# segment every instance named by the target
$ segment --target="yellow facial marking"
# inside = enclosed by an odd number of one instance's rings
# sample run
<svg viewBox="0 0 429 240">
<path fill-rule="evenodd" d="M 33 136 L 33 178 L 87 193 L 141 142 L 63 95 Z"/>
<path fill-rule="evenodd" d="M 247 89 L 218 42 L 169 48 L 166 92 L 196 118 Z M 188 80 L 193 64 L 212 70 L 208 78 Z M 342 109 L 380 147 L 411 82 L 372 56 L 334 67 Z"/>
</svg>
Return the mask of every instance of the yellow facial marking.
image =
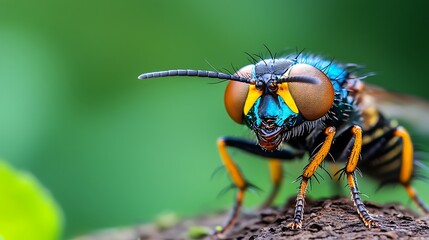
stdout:
<svg viewBox="0 0 429 240">
<path fill-rule="evenodd" d="M 294 113 L 298 113 L 299 112 L 295 102 L 290 93 L 288 86 L 289 85 L 285 82 L 278 85 L 278 87 L 277 94 L 282 97 L 282 98 L 288 106 Z"/>
<path fill-rule="evenodd" d="M 277 94 L 283 99 L 288 106 L 294 113 L 298 113 L 299 111 L 295 102 L 289 91 L 288 84 L 286 83 L 282 83 L 278 85 L 278 87 Z M 263 92 L 257 89 L 255 85 L 249 85 L 249 89 L 247 97 L 245 103 L 243 111 L 246 116 L 250 110 L 253 106 L 257 99 L 261 96 Z"/>
<path fill-rule="evenodd" d="M 250 110 L 253 106 L 257 99 L 261 96 L 263 92 L 257 89 L 255 85 L 249 85 L 249 89 L 247 97 L 245 102 L 244 109 L 244 114 L 247 115 Z"/>
</svg>

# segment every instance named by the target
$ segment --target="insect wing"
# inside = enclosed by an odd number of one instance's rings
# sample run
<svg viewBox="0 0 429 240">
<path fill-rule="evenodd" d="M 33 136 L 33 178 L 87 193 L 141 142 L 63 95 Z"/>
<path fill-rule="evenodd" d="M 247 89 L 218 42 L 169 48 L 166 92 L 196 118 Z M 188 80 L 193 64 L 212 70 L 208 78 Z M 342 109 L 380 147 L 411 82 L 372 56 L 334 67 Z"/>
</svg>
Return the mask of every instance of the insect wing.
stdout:
<svg viewBox="0 0 429 240">
<path fill-rule="evenodd" d="M 424 134 L 429 134 L 429 126 L 428 122 L 429 118 L 429 101 L 417 97 L 399 93 L 391 92 L 379 87 L 373 85 L 365 84 L 364 96 L 366 100 L 377 107 L 386 117 L 402 120 L 412 125 L 412 128 Z"/>
</svg>

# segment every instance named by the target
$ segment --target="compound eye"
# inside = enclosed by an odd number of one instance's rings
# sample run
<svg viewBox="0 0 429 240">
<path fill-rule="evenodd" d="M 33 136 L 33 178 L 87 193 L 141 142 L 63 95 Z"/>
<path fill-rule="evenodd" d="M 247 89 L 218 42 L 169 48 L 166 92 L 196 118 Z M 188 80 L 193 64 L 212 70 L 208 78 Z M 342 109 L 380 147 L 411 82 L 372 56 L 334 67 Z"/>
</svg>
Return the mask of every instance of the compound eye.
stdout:
<svg viewBox="0 0 429 240">
<path fill-rule="evenodd" d="M 332 106 L 334 99 L 334 89 L 329 77 L 316 67 L 306 64 L 295 64 L 283 75 L 282 79 L 293 76 L 303 76 L 317 79 L 319 83 L 313 84 L 301 82 L 288 82 L 289 91 L 294 100 L 299 111 L 304 117 L 305 119 L 310 121 L 318 119 L 324 116 Z"/>
<path fill-rule="evenodd" d="M 243 122 L 243 111 L 249 89 L 249 85 L 245 83 L 234 81 L 230 81 L 227 86 L 225 91 L 224 100 L 226 110 L 230 117 L 237 123 L 242 124 Z M 239 70 L 234 74 L 244 77 L 249 78 L 252 76 L 252 72 L 254 65 L 247 65 Z"/>
</svg>

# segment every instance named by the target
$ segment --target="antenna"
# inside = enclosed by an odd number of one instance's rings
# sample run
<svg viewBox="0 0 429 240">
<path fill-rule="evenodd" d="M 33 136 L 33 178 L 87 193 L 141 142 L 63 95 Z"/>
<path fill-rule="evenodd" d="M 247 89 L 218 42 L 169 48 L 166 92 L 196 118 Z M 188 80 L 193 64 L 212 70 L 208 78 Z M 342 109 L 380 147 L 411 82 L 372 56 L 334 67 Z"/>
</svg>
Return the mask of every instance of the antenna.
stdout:
<svg viewBox="0 0 429 240">
<path fill-rule="evenodd" d="M 176 70 L 172 70 L 153 72 L 141 74 L 138 78 L 138 79 L 142 80 L 152 78 L 164 77 L 177 76 L 187 76 L 198 77 L 213 78 L 229 80 L 241 82 L 253 85 L 256 83 L 256 80 L 248 78 L 241 77 L 236 75 L 226 74 L 227 73 L 209 71 L 201 70 L 189 70 L 191 69 L 183 70 L 180 69 Z"/>
</svg>

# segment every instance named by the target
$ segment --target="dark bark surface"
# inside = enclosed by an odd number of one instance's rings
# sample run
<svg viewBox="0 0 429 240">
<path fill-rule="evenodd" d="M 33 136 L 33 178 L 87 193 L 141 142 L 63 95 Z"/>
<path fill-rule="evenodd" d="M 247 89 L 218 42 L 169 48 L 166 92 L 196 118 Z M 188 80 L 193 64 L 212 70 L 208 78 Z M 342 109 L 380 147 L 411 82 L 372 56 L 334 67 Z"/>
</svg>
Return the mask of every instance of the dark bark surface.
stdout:
<svg viewBox="0 0 429 240">
<path fill-rule="evenodd" d="M 381 227 L 369 229 L 362 224 L 350 199 L 344 198 L 337 198 L 315 201 L 308 201 L 305 208 L 303 229 L 298 231 L 289 230 L 286 226 L 292 220 L 294 209 L 294 201 L 292 200 L 283 208 L 272 208 L 256 211 L 242 213 L 234 228 L 227 232 L 222 239 L 429 239 L 429 221 L 423 217 L 419 217 L 399 204 L 382 205 L 366 202 L 367 209 Z M 197 226 L 203 226 L 213 228 L 223 222 L 227 217 L 226 213 L 203 217 L 184 220 L 167 229 L 159 230 L 154 223 L 127 228 L 109 230 L 78 238 L 80 240 L 135 239 L 149 240 L 158 239 L 190 239 L 189 228 Z"/>
</svg>

